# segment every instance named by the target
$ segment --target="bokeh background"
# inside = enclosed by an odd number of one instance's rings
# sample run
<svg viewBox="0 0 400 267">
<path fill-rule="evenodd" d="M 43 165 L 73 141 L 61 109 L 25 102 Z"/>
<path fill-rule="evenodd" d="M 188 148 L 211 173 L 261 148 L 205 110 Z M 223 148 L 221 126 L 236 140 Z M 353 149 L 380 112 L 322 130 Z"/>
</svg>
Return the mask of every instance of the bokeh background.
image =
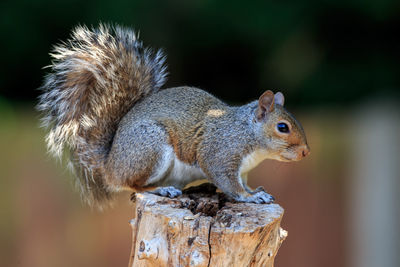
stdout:
<svg viewBox="0 0 400 267">
<path fill-rule="evenodd" d="M 113 208 L 100 213 L 83 205 L 64 166 L 46 155 L 44 140 L 45 131 L 39 128 L 39 115 L 34 108 L 46 70 L 41 68 L 50 64 L 49 52 L 54 44 L 67 39 L 72 28 L 78 24 L 96 25 L 100 22 L 111 22 L 135 28 L 146 45 L 163 49 L 167 53 L 170 76 L 167 86 L 192 85 L 202 88 L 232 104 L 242 104 L 256 98 L 266 89 L 281 90 L 286 95 L 286 106 L 303 124 L 313 153 L 299 163 L 264 162 L 251 173 L 250 183 L 254 186 L 264 185 L 285 209 L 282 225 L 290 233 L 276 257 L 276 267 L 345 266 L 349 267 L 400 266 L 400 114 L 399 109 L 400 76 L 399 61 L 400 1 L 394 0 L 279 1 L 181 1 L 175 0 L 115 1 L 56 1 L 52 0 L 20 1 L 3 0 L 0 4 L 1 55 L 0 80 L 0 266 L 127 266 L 130 247 L 130 229 L 128 223 L 133 213 L 128 194 L 121 194 Z"/>
</svg>

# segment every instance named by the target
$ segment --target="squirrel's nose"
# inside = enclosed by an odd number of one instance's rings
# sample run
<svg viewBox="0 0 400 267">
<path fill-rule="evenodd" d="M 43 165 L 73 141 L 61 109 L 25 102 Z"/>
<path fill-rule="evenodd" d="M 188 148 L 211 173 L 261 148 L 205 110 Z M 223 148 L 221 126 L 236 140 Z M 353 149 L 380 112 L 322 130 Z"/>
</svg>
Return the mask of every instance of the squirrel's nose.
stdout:
<svg viewBox="0 0 400 267">
<path fill-rule="evenodd" d="M 306 145 L 304 149 L 302 151 L 302 156 L 305 157 L 310 154 L 310 149 L 308 145 Z"/>
</svg>

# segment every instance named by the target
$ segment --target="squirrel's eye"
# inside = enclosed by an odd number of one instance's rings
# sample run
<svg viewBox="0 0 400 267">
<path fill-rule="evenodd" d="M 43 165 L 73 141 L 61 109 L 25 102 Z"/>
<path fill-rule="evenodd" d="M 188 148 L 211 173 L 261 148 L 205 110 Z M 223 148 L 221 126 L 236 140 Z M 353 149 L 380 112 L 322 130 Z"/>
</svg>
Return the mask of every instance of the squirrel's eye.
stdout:
<svg viewBox="0 0 400 267">
<path fill-rule="evenodd" d="M 277 126 L 278 131 L 282 133 L 287 133 L 289 132 L 289 128 L 287 124 L 282 122 L 280 123 L 278 123 Z"/>
</svg>

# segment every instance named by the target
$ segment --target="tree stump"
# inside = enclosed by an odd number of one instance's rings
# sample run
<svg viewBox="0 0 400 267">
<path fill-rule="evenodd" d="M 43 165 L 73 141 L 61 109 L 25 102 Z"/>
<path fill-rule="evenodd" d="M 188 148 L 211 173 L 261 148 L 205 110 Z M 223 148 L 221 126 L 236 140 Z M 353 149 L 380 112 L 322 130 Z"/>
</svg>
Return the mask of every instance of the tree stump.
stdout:
<svg viewBox="0 0 400 267">
<path fill-rule="evenodd" d="M 273 266 L 274 259 L 281 244 L 288 234 L 279 226 L 283 215 L 283 209 L 277 204 L 230 203 L 223 193 L 217 193 L 215 187 L 210 184 L 204 184 L 199 186 L 190 188 L 184 191 L 182 196 L 173 199 L 162 197 L 149 193 L 137 193 L 132 199 L 136 201 L 135 218 L 130 221 L 133 234 L 133 239 L 129 267 L 143 266 L 264 266 Z"/>
</svg>

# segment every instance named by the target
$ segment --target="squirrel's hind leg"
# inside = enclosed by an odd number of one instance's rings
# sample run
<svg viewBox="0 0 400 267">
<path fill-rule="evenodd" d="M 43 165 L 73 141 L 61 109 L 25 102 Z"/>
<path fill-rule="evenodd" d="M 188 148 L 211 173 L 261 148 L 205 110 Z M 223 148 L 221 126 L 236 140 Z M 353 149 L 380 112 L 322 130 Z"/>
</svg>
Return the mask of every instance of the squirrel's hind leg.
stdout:
<svg viewBox="0 0 400 267">
<path fill-rule="evenodd" d="M 161 181 L 165 178 L 170 171 L 173 165 L 173 150 L 167 146 L 167 136 L 164 129 L 155 122 L 146 120 L 132 124 L 128 127 L 121 128 L 115 137 L 109 155 L 107 162 L 107 169 L 112 172 L 108 179 L 108 184 L 115 187 L 130 188 L 135 191 L 147 191 L 146 188 L 153 189 L 159 185 Z M 168 195 L 176 195 L 175 191 Z"/>
</svg>

